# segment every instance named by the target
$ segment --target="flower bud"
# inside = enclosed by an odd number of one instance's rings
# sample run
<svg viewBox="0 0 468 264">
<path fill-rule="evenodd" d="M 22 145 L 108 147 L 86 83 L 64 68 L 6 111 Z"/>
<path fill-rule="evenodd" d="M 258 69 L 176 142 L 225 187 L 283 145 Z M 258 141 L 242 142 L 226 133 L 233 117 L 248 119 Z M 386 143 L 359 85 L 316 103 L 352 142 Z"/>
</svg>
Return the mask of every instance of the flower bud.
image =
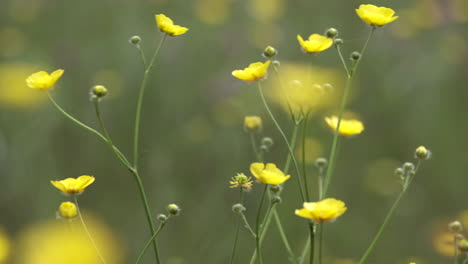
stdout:
<svg viewBox="0 0 468 264">
<path fill-rule="evenodd" d="M 166 222 L 168 218 L 165 214 L 160 214 L 158 215 L 157 216 L 157 220 L 161 222 Z"/>
<path fill-rule="evenodd" d="M 129 40 L 130 44 L 137 45 L 139 45 L 141 41 L 141 38 L 138 36 L 132 36 Z"/>
<path fill-rule="evenodd" d="M 238 203 L 236 205 L 235 203 L 232 207 L 233 212 L 238 213 L 240 213 L 246 210 L 246 209 L 242 204 Z"/>
<path fill-rule="evenodd" d="M 266 146 L 268 147 L 272 147 L 274 143 L 273 139 L 269 137 L 264 137 L 263 139 L 262 137 L 261 144 Z"/>
<path fill-rule="evenodd" d="M 403 165 L 403 168 L 404 172 L 410 172 L 414 171 L 415 167 L 413 163 L 409 162 L 405 162 Z"/>
<path fill-rule="evenodd" d="M 277 194 L 275 193 L 279 193 L 282 189 L 283 188 L 279 185 L 270 185 L 269 188 L 271 192 Z"/>
<path fill-rule="evenodd" d="M 426 160 L 430 158 L 431 156 L 431 151 L 427 149 L 424 146 L 420 146 L 416 149 L 415 153 L 415 157 L 420 160 Z"/>
<path fill-rule="evenodd" d="M 461 233 L 459 232 L 463 231 L 463 227 L 461 223 L 462 222 L 456 221 L 452 221 L 454 222 L 449 223 L 448 227 L 450 232 L 457 233 Z"/>
<path fill-rule="evenodd" d="M 272 65 L 277 68 L 280 67 L 280 62 L 278 60 L 274 60 L 273 62 L 272 60 Z"/>
<path fill-rule="evenodd" d="M 331 94 L 329 93 L 333 92 L 334 88 L 333 85 L 332 85 L 329 83 L 325 83 L 321 86 L 323 87 L 324 91 L 326 94 Z"/>
<path fill-rule="evenodd" d="M 170 204 L 167 206 L 167 210 L 170 215 L 177 216 L 180 212 L 181 209 L 180 209 L 178 205 L 174 204 Z"/>
<path fill-rule="evenodd" d="M 340 38 L 335 38 L 334 41 L 335 46 L 336 45 L 340 45 L 344 43 L 344 41 Z"/>
<path fill-rule="evenodd" d="M 467 252 L 468 250 L 468 240 L 464 239 L 460 240 L 462 241 L 459 241 L 457 245 L 459 250 L 462 252 Z"/>
<path fill-rule="evenodd" d="M 273 196 L 275 197 L 272 197 L 271 202 L 273 204 L 278 204 L 282 202 L 282 201 L 281 197 L 277 196 Z"/>
<path fill-rule="evenodd" d="M 62 202 L 59 207 L 58 213 L 61 218 L 70 219 L 71 219 L 77 216 L 77 208 L 75 204 L 71 202 Z"/>
<path fill-rule="evenodd" d="M 359 52 L 355 51 L 351 53 L 351 60 L 359 60 L 361 58 L 361 54 Z"/>
<path fill-rule="evenodd" d="M 325 35 L 329 38 L 335 38 L 338 34 L 338 33 L 337 29 L 333 28 L 329 28 L 326 32 Z"/>
<path fill-rule="evenodd" d="M 322 169 L 326 167 L 327 167 L 327 160 L 325 158 L 321 157 L 322 158 L 317 158 L 315 161 L 315 166 L 318 168 L 322 168 Z"/>
<path fill-rule="evenodd" d="M 260 145 L 260 151 L 265 152 L 269 152 L 269 147 L 265 145 Z"/>
<path fill-rule="evenodd" d="M 266 58 L 271 58 L 277 55 L 277 51 L 274 47 L 270 46 L 267 46 L 264 51 L 263 54 Z"/>
<path fill-rule="evenodd" d="M 92 89 L 92 95 L 96 97 L 97 98 L 101 98 L 105 96 L 106 96 L 108 91 L 106 87 L 102 85 L 95 85 Z"/>
<path fill-rule="evenodd" d="M 400 177 L 404 176 L 404 170 L 401 168 L 397 168 L 394 173 L 395 173 L 396 176 Z"/>
<path fill-rule="evenodd" d="M 244 119 L 244 128 L 246 132 L 252 132 L 250 133 L 258 132 L 262 127 L 262 119 L 258 116 L 246 116 Z"/>
</svg>

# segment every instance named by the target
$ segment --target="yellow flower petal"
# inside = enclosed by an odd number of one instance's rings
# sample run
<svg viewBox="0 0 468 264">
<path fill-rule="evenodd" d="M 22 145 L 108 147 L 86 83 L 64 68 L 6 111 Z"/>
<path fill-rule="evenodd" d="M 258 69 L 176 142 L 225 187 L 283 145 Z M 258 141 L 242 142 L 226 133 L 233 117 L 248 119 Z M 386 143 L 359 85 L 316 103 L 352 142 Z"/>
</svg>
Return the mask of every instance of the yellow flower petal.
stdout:
<svg viewBox="0 0 468 264">
<path fill-rule="evenodd" d="M 85 188 L 91 184 L 96 180 L 93 176 L 84 175 L 77 178 L 78 179 L 73 178 L 69 178 L 59 181 L 51 181 L 51 184 L 61 191 L 66 194 L 77 194 L 82 193 L 85 189 Z"/>
<path fill-rule="evenodd" d="M 267 74 L 267 71 L 270 65 L 271 61 L 269 59 L 268 61 L 264 63 L 260 62 L 252 63 L 246 68 L 243 70 L 234 70 L 232 73 L 233 76 L 241 80 L 243 80 L 247 82 L 251 82 L 259 80 L 265 78 Z"/>
<path fill-rule="evenodd" d="M 62 75 L 64 71 L 64 70 L 60 69 L 55 71 L 50 75 L 47 72 L 43 71 L 37 72 L 30 75 L 26 80 L 27 85 L 31 88 L 41 91 L 44 91 L 50 89 L 54 86 L 56 82 Z"/>
<path fill-rule="evenodd" d="M 347 209 L 344 202 L 337 200 L 333 198 L 328 198 L 317 202 L 307 202 L 303 203 L 303 208 L 295 210 L 295 214 L 301 217 L 307 218 L 313 221 L 318 222 L 322 222 L 331 221 L 342 215 Z"/>
<path fill-rule="evenodd" d="M 359 17 L 365 22 L 370 25 L 374 26 L 378 26 L 380 27 L 392 22 L 398 18 L 398 16 L 392 16 L 396 13 L 393 9 L 384 7 L 378 7 L 374 5 L 369 4 L 367 5 L 360 5 L 356 12 Z"/>
<path fill-rule="evenodd" d="M 169 35 L 170 36 L 176 36 L 181 35 L 185 33 L 190 29 L 178 25 L 174 25 L 173 20 L 163 14 L 157 14 L 159 15 L 155 15 L 155 20 L 158 27 L 161 31 Z"/>
<path fill-rule="evenodd" d="M 275 164 L 271 163 L 266 164 L 266 166 L 262 163 L 252 163 L 250 167 L 250 170 L 254 177 L 260 182 L 264 184 L 277 185 L 284 183 L 284 182 L 290 178 L 290 175 L 285 175 L 281 170 L 277 168 Z"/>
<path fill-rule="evenodd" d="M 307 40 L 304 40 L 301 35 L 297 35 L 297 39 L 300 45 L 305 52 L 310 53 L 317 53 L 325 50 L 329 48 L 333 45 L 333 40 L 324 36 L 317 34 L 311 34 Z"/>
<path fill-rule="evenodd" d="M 359 134 L 364 130 L 364 126 L 362 122 L 358 120 L 350 119 L 352 120 L 341 119 L 340 125 L 338 133 L 342 136 L 353 136 Z M 328 126 L 335 132 L 338 124 L 338 117 L 336 116 L 332 116 L 330 117 L 326 117 L 325 120 Z"/>
</svg>

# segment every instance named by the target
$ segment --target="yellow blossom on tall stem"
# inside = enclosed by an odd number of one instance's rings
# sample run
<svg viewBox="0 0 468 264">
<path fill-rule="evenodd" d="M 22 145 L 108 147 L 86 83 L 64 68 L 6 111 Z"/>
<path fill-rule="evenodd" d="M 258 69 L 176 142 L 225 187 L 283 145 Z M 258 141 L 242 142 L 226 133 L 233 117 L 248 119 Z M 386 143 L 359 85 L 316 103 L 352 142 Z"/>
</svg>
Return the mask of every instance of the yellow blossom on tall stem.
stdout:
<svg viewBox="0 0 468 264">
<path fill-rule="evenodd" d="M 244 121 L 244 129 L 249 132 L 255 132 L 259 131 L 262 127 L 262 121 L 261 117 L 257 116 L 245 116 Z"/>
<path fill-rule="evenodd" d="M 243 70 L 234 70 L 232 73 L 233 76 L 239 79 L 247 82 L 251 82 L 259 80 L 265 78 L 267 74 L 267 71 L 270 65 L 271 61 L 269 59 L 268 61 L 264 63 L 260 62 L 252 63 L 246 68 Z"/>
<path fill-rule="evenodd" d="M 285 175 L 281 170 L 277 168 L 275 164 L 271 163 L 267 163 L 266 165 L 263 163 L 252 163 L 250 166 L 250 171 L 256 179 L 260 182 L 264 184 L 277 185 L 281 184 L 290 178 L 290 175 Z"/>
<path fill-rule="evenodd" d="M 154 16 L 158 27 L 162 32 L 166 33 L 170 36 L 176 36 L 184 34 L 190 29 L 178 25 L 174 25 L 174 22 L 168 17 L 163 14 L 159 14 Z"/>
<path fill-rule="evenodd" d="M 71 219 L 76 217 L 77 215 L 77 209 L 76 205 L 72 202 L 62 202 L 59 207 L 58 214 L 61 217 L 67 219 Z"/>
<path fill-rule="evenodd" d="M 359 134 L 364 130 L 364 126 L 362 122 L 358 120 L 352 119 L 348 120 L 344 119 L 341 119 L 340 125 L 338 133 L 342 136 L 353 136 Z M 336 116 L 332 116 L 330 117 L 326 117 L 325 120 L 328 126 L 335 132 L 338 125 L 338 117 Z"/>
<path fill-rule="evenodd" d="M 92 176 L 86 175 L 82 175 L 75 179 L 76 178 L 68 178 L 63 180 L 57 181 L 51 181 L 51 184 L 61 191 L 66 194 L 78 194 L 83 192 L 86 188 L 88 186 L 94 182 L 95 178 Z"/>
<path fill-rule="evenodd" d="M 357 14 L 363 21 L 372 26 L 377 26 L 381 27 L 387 24 L 392 22 L 398 18 L 398 16 L 392 16 L 396 13 L 393 9 L 384 7 L 378 7 L 374 5 L 368 4 L 367 5 L 361 4 L 356 11 Z"/>
<path fill-rule="evenodd" d="M 333 43 L 333 39 L 317 34 L 311 34 L 307 40 L 304 40 L 298 33 L 297 38 L 297 39 L 300 45 L 305 52 L 310 53 L 317 53 L 325 50 L 331 47 Z"/>
<path fill-rule="evenodd" d="M 295 210 L 295 214 L 301 217 L 307 218 L 313 221 L 318 223 L 331 221 L 342 215 L 347 209 L 347 208 L 344 202 L 333 198 L 329 198 L 316 202 L 303 202 L 303 208 Z"/>
<path fill-rule="evenodd" d="M 26 80 L 27 85 L 31 88 L 41 91 L 49 90 L 50 89 L 54 86 L 56 82 L 62 75 L 64 71 L 63 69 L 58 69 L 50 74 L 44 71 L 37 72 L 30 75 Z"/>
</svg>

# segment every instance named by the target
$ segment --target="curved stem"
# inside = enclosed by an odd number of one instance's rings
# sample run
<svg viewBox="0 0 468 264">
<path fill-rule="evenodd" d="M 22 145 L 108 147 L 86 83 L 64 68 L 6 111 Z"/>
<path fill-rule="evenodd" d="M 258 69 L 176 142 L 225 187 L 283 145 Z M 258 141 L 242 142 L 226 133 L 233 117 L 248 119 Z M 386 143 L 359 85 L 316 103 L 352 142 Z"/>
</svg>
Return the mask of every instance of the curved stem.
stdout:
<svg viewBox="0 0 468 264">
<path fill-rule="evenodd" d="M 348 67 L 346 61 L 345 61 L 340 48 L 340 45 L 336 44 L 335 46 L 337 50 L 338 54 L 343 65 L 346 72 L 346 74 L 348 78 L 350 77 L 350 73 L 348 69 Z"/>
<path fill-rule="evenodd" d="M 251 227 L 243 212 L 240 212 L 241 217 L 244 223 L 244 225 L 254 238 L 258 237 L 257 236 L 256 234 Z"/>
<path fill-rule="evenodd" d="M 297 180 L 302 200 L 306 202 L 306 199 L 303 188 L 303 185 L 301 181 L 300 176 L 301 175 L 297 161 L 294 155 L 294 152 L 284 132 L 274 116 L 268 105 L 264 96 L 262 87 L 259 81 L 258 83 L 257 81 L 259 93 L 262 101 L 267 111 L 274 123 L 280 133 L 286 144 L 293 163 L 296 170 L 297 177 L 295 177 Z"/>
<path fill-rule="evenodd" d="M 141 115 L 142 106 L 144 95 L 145 90 L 149 79 L 149 76 L 154 65 L 157 56 L 161 48 L 167 37 L 167 34 L 164 34 L 149 64 L 146 68 L 144 72 L 143 80 L 140 87 L 138 100 L 136 110 L 135 124 L 134 131 L 134 153 L 133 158 L 134 167 L 137 168 L 138 166 L 138 155 L 139 139 L 139 135 Z"/>
<path fill-rule="evenodd" d="M 145 254 L 147 250 L 147 249 L 151 244 L 157 237 L 158 235 L 166 224 L 170 217 L 170 215 L 169 215 L 167 220 L 163 222 L 161 222 L 158 228 L 154 234 L 146 244 L 142 251 L 137 259 L 136 264 L 140 263 L 141 260 Z"/>
<path fill-rule="evenodd" d="M 382 235 L 384 231 L 395 211 L 399 205 L 401 200 L 406 193 L 409 188 L 409 186 L 413 180 L 416 173 L 419 168 L 420 164 L 419 160 L 414 171 L 413 175 L 406 176 L 409 177 L 407 181 L 404 185 L 401 192 L 400 193 L 397 198 L 394 202 L 392 206 L 379 229 L 376 235 L 359 262 L 359 264 L 364 264 L 370 254 L 374 248 L 376 244 Z"/>
<path fill-rule="evenodd" d="M 256 246 L 258 254 L 258 256 L 259 264 L 263 264 L 262 254 L 261 254 L 260 235 L 260 218 L 265 196 L 268 186 L 266 183 L 265 186 L 263 189 L 260 201 L 257 212 L 256 221 Z"/>
<path fill-rule="evenodd" d="M 258 150 L 258 148 L 256 142 L 254 133 L 250 132 L 249 133 L 251 142 L 253 150 L 255 154 L 256 158 L 258 162 L 263 162 L 263 159 L 261 158 L 261 154 Z"/>
<path fill-rule="evenodd" d="M 87 227 L 82 216 L 79 206 L 77 198 L 77 195 L 72 195 L 74 196 L 74 200 L 76 205 L 78 214 L 82 225 L 88 237 L 96 251 L 102 263 L 106 264 L 106 262 L 104 258 L 98 248 Z"/>
<path fill-rule="evenodd" d="M 144 52 L 139 44 L 137 45 L 136 46 L 137 50 L 138 49 L 140 56 L 141 57 L 144 68 L 145 70 L 147 67 L 146 57 L 144 53 Z"/>
<path fill-rule="evenodd" d="M 235 254 L 237 246 L 238 239 L 240 227 L 241 220 L 241 216 L 239 216 L 236 226 L 236 230 L 235 233 L 233 246 L 230 260 L 230 264 L 234 263 Z M 241 187 L 239 188 L 240 192 L 239 203 L 242 204 L 243 200 L 243 188 Z"/>
<path fill-rule="evenodd" d="M 302 139 L 302 166 L 303 180 L 304 184 L 305 194 L 307 201 L 310 201 L 310 197 L 308 189 L 307 174 L 306 154 L 306 141 L 307 129 L 307 125 L 308 113 L 306 113 L 305 116 L 303 124 Z"/>
<path fill-rule="evenodd" d="M 314 227 L 314 223 L 310 222 L 309 221 L 309 225 L 310 241 L 310 256 L 309 263 L 312 264 L 314 263 L 315 249 L 315 238 Z"/>
</svg>

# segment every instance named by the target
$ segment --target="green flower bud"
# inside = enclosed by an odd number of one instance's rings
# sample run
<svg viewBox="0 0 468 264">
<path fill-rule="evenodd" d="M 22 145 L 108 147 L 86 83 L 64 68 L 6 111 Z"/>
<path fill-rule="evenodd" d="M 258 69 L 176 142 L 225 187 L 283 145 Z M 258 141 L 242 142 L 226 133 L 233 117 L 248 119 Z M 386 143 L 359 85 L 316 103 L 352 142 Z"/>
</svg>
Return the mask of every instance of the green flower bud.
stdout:
<svg viewBox="0 0 468 264">
<path fill-rule="evenodd" d="M 170 204 L 167 206 L 167 210 L 170 215 L 177 216 L 180 212 L 181 209 L 180 209 L 178 205 L 174 204 Z"/>
<path fill-rule="evenodd" d="M 397 168 L 394 173 L 395 173 L 396 176 L 401 177 L 404 175 L 404 170 L 401 168 Z"/>
<path fill-rule="evenodd" d="M 324 83 L 322 86 L 324 90 L 325 93 L 330 94 L 332 91 L 333 93 L 334 88 L 333 85 L 332 85 L 329 83 Z"/>
<path fill-rule="evenodd" d="M 335 46 L 336 45 L 340 45 L 344 43 L 344 41 L 340 38 L 335 38 L 334 41 Z"/>
<path fill-rule="evenodd" d="M 270 185 L 269 188 L 271 192 L 275 194 L 280 192 L 282 189 L 281 185 Z"/>
<path fill-rule="evenodd" d="M 246 209 L 242 204 L 238 203 L 236 205 L 235 203 L 232 207 L 232 211 L 236 213 L 240 213 L 246 210 Z"/>
<path fill-rule="evenodd" d="M 414 171 L 415 167 L 413 163 L 409 162 L 405 162 L 403 165 L 403 168 L 404 172 L 410 172 Z"/>
<path fill-rule="evenodd" d="M 107 95 L 108 91 L 106 87 L 102 85 L 95 85 L 92 89 L 92 95 L 96 97 L 97 98 L 101 98 Z"/>
<path fill-rule="evenodd" d="M 268 152 L 269 151 L 269 147 L 265 145 L 261 145 L 260 147 L 260 151 L 264 152 Z"/>
<path fill-rule="evenodd" d="M 268 137 L 264 137 L 263 139 L 262 137 L 261 144 L 266 146 L 268 147 L 272 147 L 274 143 L 272 138 Z"/>
<path fill-rule="evenodd" d="M 327 160 L 325 158 L 321 157 L 322 158 L 317 158 L 315 161 L 315 166 L 318 168 L 322 168 L 322 169 L 327 167 Z"/>
<path fill-rule="evenodd" d="M 326 31 L 325 35 L 329 38 L 335 38 L 338 34 L 338 30 L 337 30 L 334 28 L 330 28 Z"/>
<path fill-rule="evenodd" d="M 281 197 L 277 196 L 273 196 L 275 197 L 272 197 L 271 202 L 273 204 L 278 204 L 282 202 L 282 201 Z"/>
<path fill-rule="evenodd" d="M 157 220 L 161 222 L 166 222 L 168 218 L 165 214 L 160 214 L 158 215 L 157 216 Z"/>
<path fill-rule="evenodd" d="M 465 239 L 463 239 L 457 243 L 459 244 L 457 245 L 459 250 L 462 252 L 468 252 L 468 241 Z"/>
<path fill-rule="evenodd" d="M 454 221 L 448 224 L 450 225 L 448 226 L 449 230 L 450 231 L 454 233 L 461 233 L 459 232 L 463 231 L 463 224 L 462 226 L 461 222 L 457 221 Z"/>
<path fill-rule="evenodd" d="M 264 51 L 263 54 L 266 58 L 271 58 L 277 55 L 277 51 L 274 47 L 270 46 L 267 46 Z"/>
<path fill-rule="evenodd" d="M 138 36 L 132 36 L 129 40 L 130 44 L 137 45 L 139 45 L 141 41 L 141 38 Z"/>
<path fill-rule="evenodd" d="M 415 153 L 415 157 L 420 160 L 426 160 L 430 158 L 431 156 L 431 151 L 427 149 L 424 146 L 420 146 L 416 149 Z"/>
<path fill-rule="evenodd" d="M 361 58 L 361 54 L 359 52 L 355 51 L 351 53 L 351 60 L 359 60 Z"/>
<path fill-rule="evenodd" d="M 274 60 L 273 62 L 272 60 L 272 65 L 277 68 L 280 67 L 280 62 L 276 60 Z"/>
</svg>

